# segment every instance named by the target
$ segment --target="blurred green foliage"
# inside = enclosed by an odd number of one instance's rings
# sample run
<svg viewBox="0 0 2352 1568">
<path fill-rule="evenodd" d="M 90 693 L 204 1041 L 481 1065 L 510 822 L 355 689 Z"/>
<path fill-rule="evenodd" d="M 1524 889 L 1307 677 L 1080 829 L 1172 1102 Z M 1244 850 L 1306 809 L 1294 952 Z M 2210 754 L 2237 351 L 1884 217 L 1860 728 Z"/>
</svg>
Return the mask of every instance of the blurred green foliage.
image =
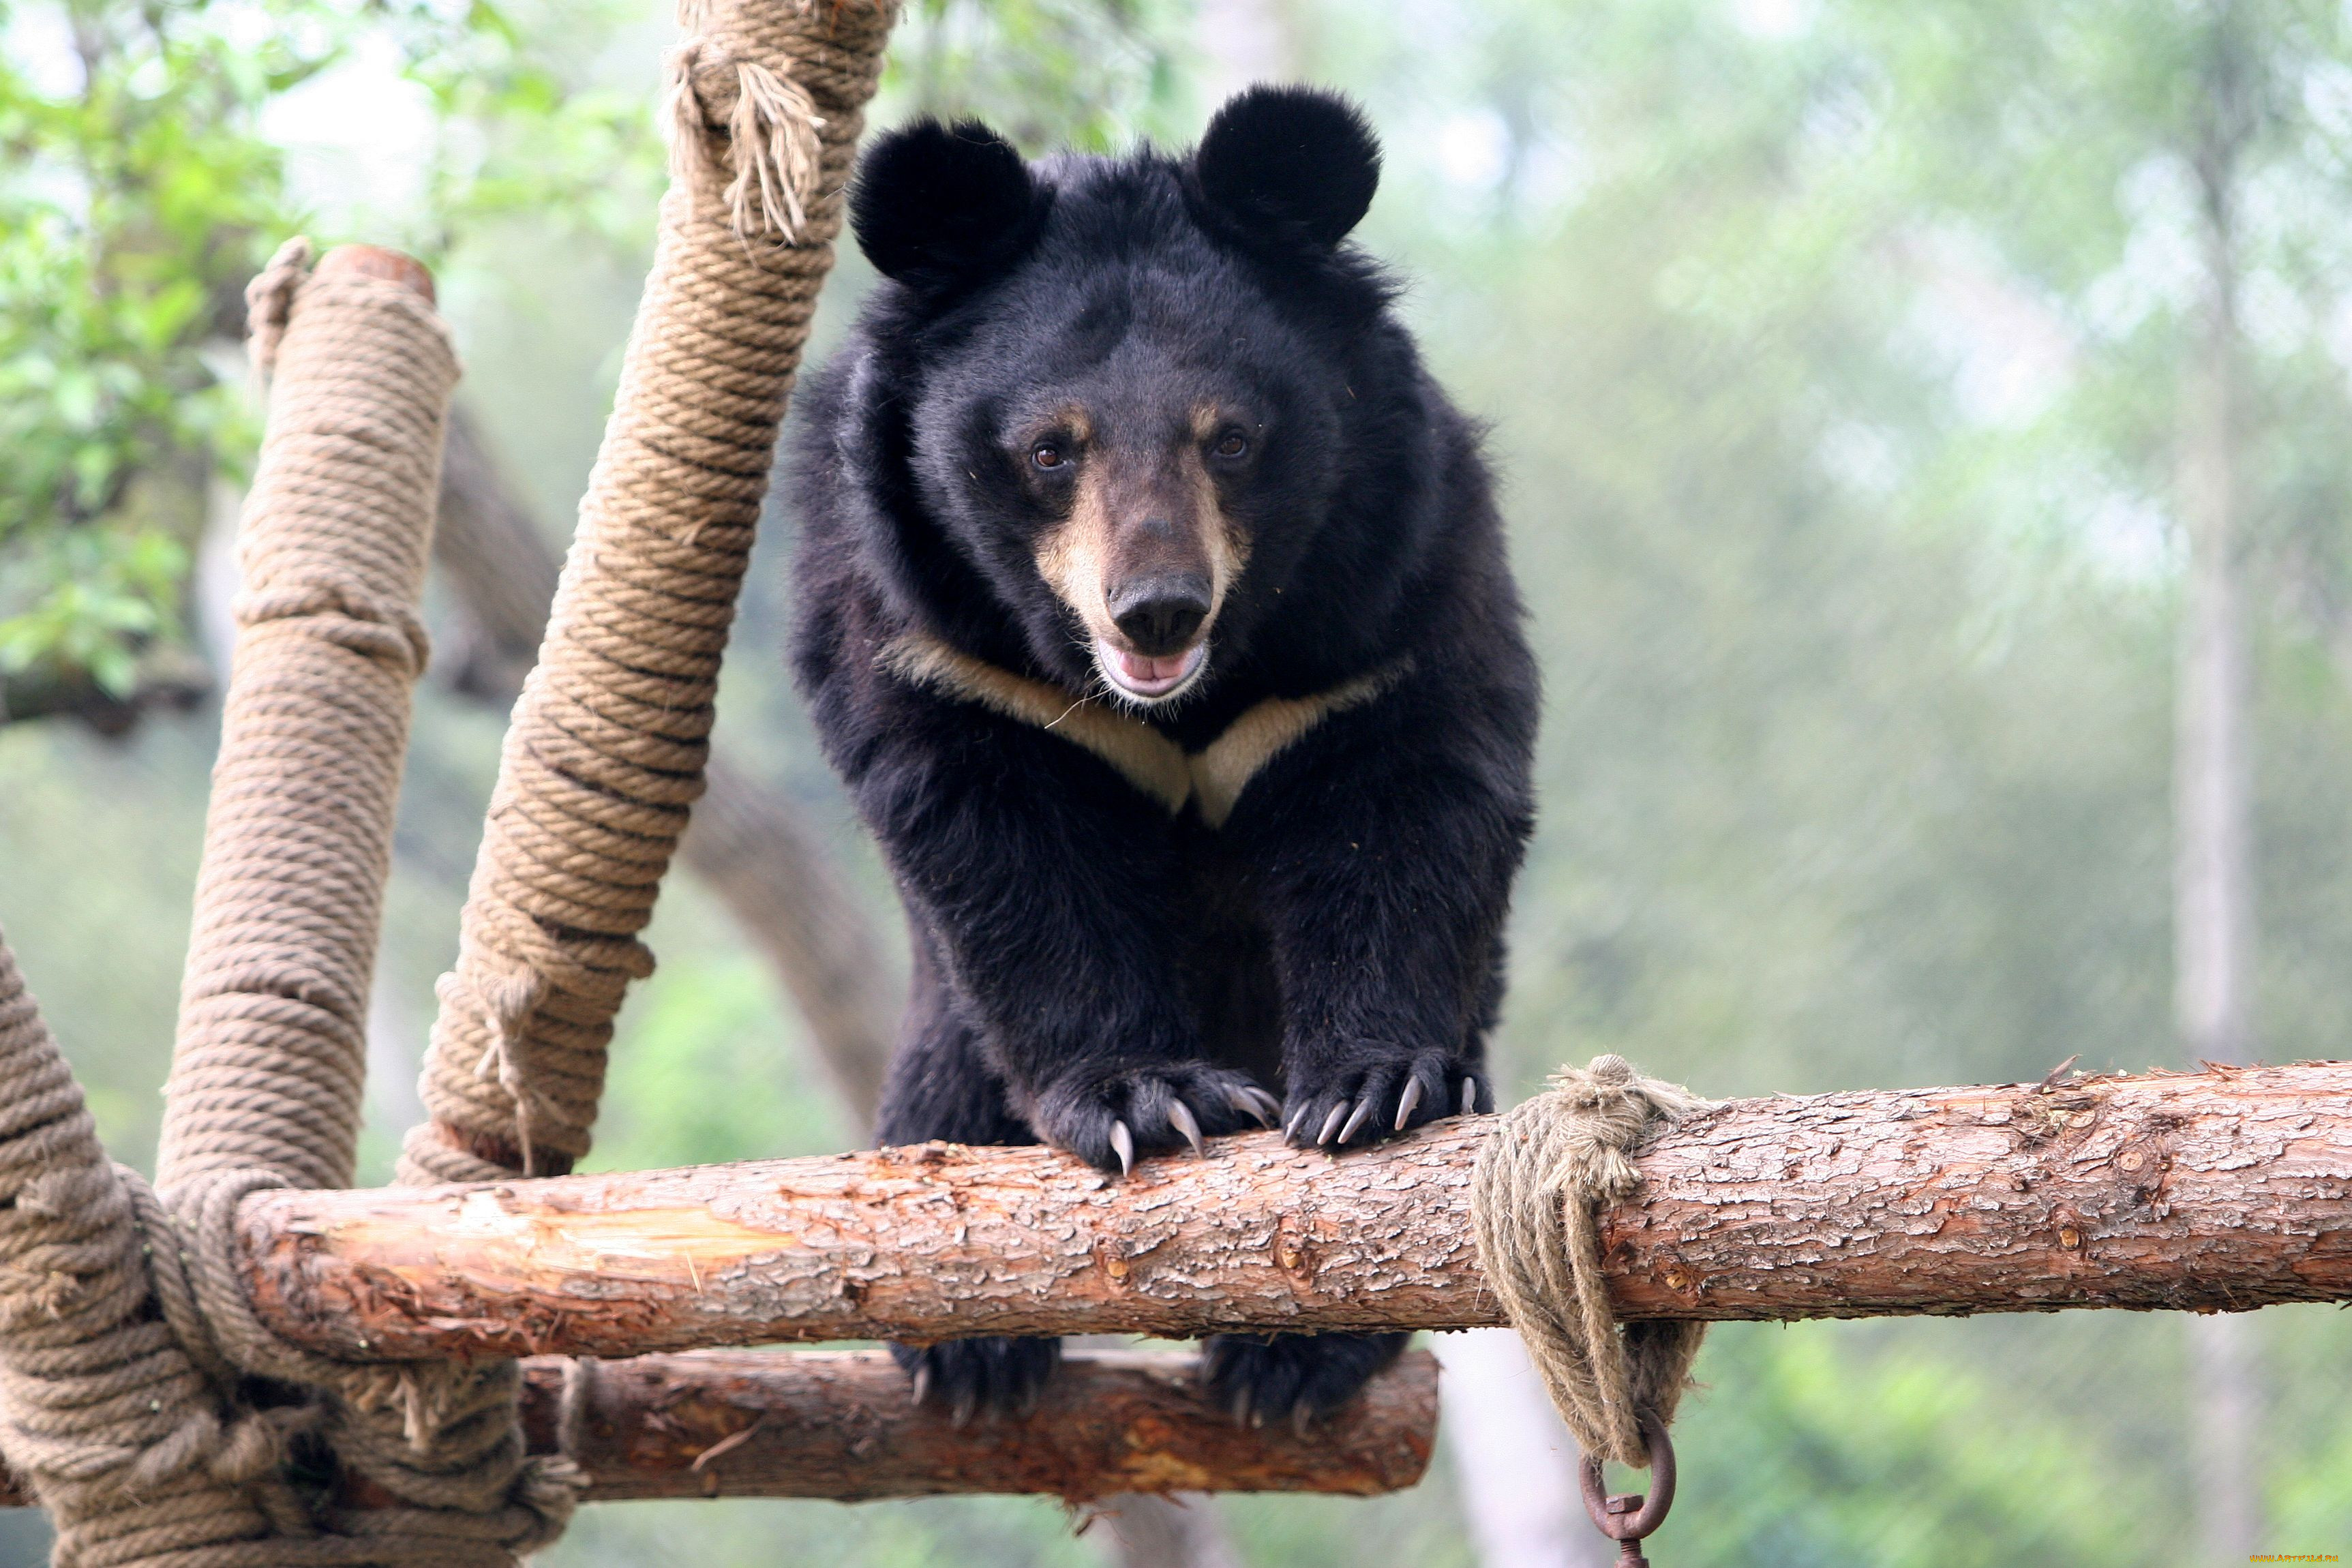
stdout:
<svg viewBox="0 0 2352 1568">
<path fill-rule="evenodd" d="M 0 52 L 0 672 L 47 663 L 88 672 L 120 695 L 133 680 L 135 649 L 178 626 L 178 586 L 194 531 L 191 517 L 125 517 L 122 501 L 135 479 L 182 453 L 240 440 L 240 405 L 218 386 L 201 353 L 273 216 L 278 155 L 252 132 L 258 106 L 318 68 L 327 56 L 282 30 L 232 40 L 206 4 L 42 7 L 59 45 L 33 74 L 23 49 Z M 34 16 L 16 6 L 0 8 L 0 22 L 20 37 Z"/>
<path fill-rule="evenodd" d="M 973 116 L 988 121 L 1033 156 L 1066 147 L 1097 153 L 1113 150 L 1140 136 L 1181 137 L 1177 115 L 1184 106 L 1181 38 L 1192 9 L 1185 0 L 909 0 L 889 65 L 888 87 L 925 112 L 950 120 Z"/>
</svg>

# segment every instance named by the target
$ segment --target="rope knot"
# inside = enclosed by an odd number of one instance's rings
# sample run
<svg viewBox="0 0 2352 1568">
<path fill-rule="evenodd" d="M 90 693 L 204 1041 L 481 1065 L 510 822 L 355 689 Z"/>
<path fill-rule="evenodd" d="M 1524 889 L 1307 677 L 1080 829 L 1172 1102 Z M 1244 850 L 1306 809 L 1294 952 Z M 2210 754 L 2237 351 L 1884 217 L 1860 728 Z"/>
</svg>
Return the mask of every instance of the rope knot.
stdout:
<svg viewBox="0 0 2352 1568">
<path fill-rule="evenodd" d="M 1473 1178 L 1473 1224 L 1482 1266 L 1572 1436 L 1587 1454 L 1641 1468 L 1649 1462 L 1641 1418 L 1670 1424 L 1704 1332 L 1704 1324 L 1658 1321 L 1617 1323 L 1610 1305 L 1599 1247 L 1598 1208 L 1636 1195 L 1642 1178 L 1631 1154 L 1654 1129 L 1710 1108 L 1713 1104 L 1679 1086 L 1644 1078 L 1622 1057 L 1604 1054 L 1583 1069 L 1563 1068 L 1542 1093 L 1505 1114 L 1479 1152 Z"/>
<path fill-rule="evenodd" d="M 295 296 L 309 275 L 314 250 L 309 238 L 298 236 L 283 242 L 261 272 L 249 282 L 246 290 L 250 361 L 256 379 L 265 385 L 274 367 L 278 348 L 291 315 Z"/>
<path fill-rule="evenodd" d="M 819 133 L 825 123 L 807 90 L 793 79 L 755 61 L 735 59 L 706 37 L 694 37 L 673 51 L 667 61 L 666 116 L 669 132 L 671 177 L 702 201 L 715 193 L 726 205 L 733 232 L 745 240 L 771 233 L 784 245 L 799 244 L 817 193 L 823 148 Z M 722 189 L 718 130 L 723 128 L 726 161 L 732 170 Z"/>
<path fill-rule="evenodd" d="M 421 675 L 430 657 L 430 638 L 421 620 L 407 605 L 387 595 L 373 594 L 357 583 L 323 578 L 239 593 L 231 611 L 238 628 L 247 629 L 276 621 L 303 620 L 322 639 L 383 664 L 404 679 L 413 680 Z"/>
<path fill-rule="evenodd" d="M 334 1362 L 279 1338 L 255 1315 L 244 1287 L 236 1239 L 238 1206 L 250 1194 L 289 1185 L 278 1172 L 253 1169 L 209 1173 L 160 1194 L 134 1171 L 114 1168 L 139 1237 L 146 1283 L 171 1345 L 185 1354 L 200 1381 L 154 1403 L 162 1429 L 111 1455 L 117 1485 L 135 1495 L 195 1473 L 231 1489 L 266 1518 L 278 1539 L 317 1538 L 328 1521 L 377 1549 L 345 1557 L 351 1563 L 499 1563 L 553 1542 L 576 1505 L 580 1477 L 568 1459 L 527 1458 L 513 1406 L 520 1370 L 516 1363 L 369 1365 Z M 284 1474 L 289 1449 L 299 1437 L 323 1438 L 345 1468 L 379 1486 L 404 1506 L 337 1517 L 332 1497 L 302 1494 Z M 403 1531 L 420 1540 L 472 1546 L 451 1560 L 421 1554 L 402 1542 Z M 288 1560 L 259 1543 L 247 1556 L 256 1568 Z"/>
</svg>

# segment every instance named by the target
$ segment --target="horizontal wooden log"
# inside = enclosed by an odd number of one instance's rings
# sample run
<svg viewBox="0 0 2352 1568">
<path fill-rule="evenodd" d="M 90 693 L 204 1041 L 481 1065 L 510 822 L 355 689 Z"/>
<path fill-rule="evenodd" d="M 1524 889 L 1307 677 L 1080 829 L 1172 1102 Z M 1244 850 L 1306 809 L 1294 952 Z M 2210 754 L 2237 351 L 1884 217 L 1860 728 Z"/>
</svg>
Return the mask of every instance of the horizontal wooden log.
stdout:
<svg viewBox="0 0 2352 1568">
<path fill-rule="evenodd" d="M 1030 1417 L 954 1426 L 942 1414 L 913 1406 L 905 1376 L 885 1352 L 755 1352 L 738 1350 L 577 1364 L 559 1357 L 527 1361 L 521 1417 L 532 1453 L 563 1453 L 567 1380 L 578 1400 L 567 1452 L 588 1474 L 587 1501 L 714 1497 L 816 1498 L 854 1500 L 970 1493 L 1043 1493 L 1077 1503 L 1119 1493 L 1187 1491 L 1307 1492 L 1368 1497 L 1417 1485 L 1433 1452 L 1438 1416 L 1436 1361 L 1425 1352 L 1412 1352 L 1373 1379 L 1360 1398 L 1300 1436 L 1286 1423 L 1244 1432 L 1201 1399 L 1197 1356 L 1172 1352 L 1071 1352 Z M 0 1473 L 0 1508 L 29 1500 Z"/>
<path fill-rule="evenodd" d="M 1312 1492 L 1370 1496 L 1416 1485 L 1434 1447 L 1438 1378 L 1433 1356 L 1415 1352 L 1373 1381 L 1360 1398 L 1301 1436 L 1288 1426 L 1241 1429 L 1200 1396 L 1197 1357 L 1171 1352 L 1070 1352 L 1031 1416 L 954 1426 L 943 1414 L 912 1405 L 905 1375 L 884 1352 L 754 1352 L 739 1350 L 595 1363 L 572 1456 L 590 1473 L 592 1500 L 735 1496 L 867 1500 L 974 1492 L 1047 1494 L 1079 1502 L 1118 1493 L 1186 1491 Z M 555 1449 L 562 1363 L 531 1363 L 525 1417 L 534 1449 Z"/>
<path fill-rule="evenodd" d="M 1447 1329 L 1497 1322 L 1469 1237 L 1469 1170 L 1494 1118 L 1460 1118 L 1338 1158 L 1256 1134 L 1217 1142 L 1207 1157 L 1154 1158 L 1118 1180 L 1046 1150 L 929 1145 L 840 1156 L 445 1189 L 256 1194 L 240 1212 L 239 1238 L 257 1309 L 277 1331 L 332 1355 L 394 1359 L 553 1352 L 609 1355 L 708 1345 L 877 1337 L 920 1341 L 987 1333 L 1139 1332 L 1181 1339 L 1222 1329 Z M 1640 1156 L 1646 1191 L 1603 1216 L 1612 1300 L 1622 1316 L 1720 1320 L 2112 1308 L 2220 1310 L 2352 1297 L 2352 1068 L 2330 1064 L 1978 1088 L 1856 1092 L 1734 1101 L 1655 1137 Z"/>
</svg>

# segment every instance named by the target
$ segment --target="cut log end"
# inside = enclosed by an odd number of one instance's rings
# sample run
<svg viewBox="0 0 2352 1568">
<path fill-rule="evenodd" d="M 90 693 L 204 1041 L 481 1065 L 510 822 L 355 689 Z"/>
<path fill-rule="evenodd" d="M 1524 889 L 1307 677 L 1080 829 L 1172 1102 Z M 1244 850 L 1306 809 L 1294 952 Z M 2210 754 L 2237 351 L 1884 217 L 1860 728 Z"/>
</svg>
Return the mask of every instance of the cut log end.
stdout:
<svg viewBox="0 0 2352 1568">
<path fill-rule="evenodd" d="M 317 263 L 312 276 L 322 279 L 339 276 L 363 276 L 401 284 L 421 296 L 427 304 L 437 303 L 436 284 L 429 269 L 420 261 L 402 252 L 376 246 L 352 244 L 331 248 Z"/>
</svg>

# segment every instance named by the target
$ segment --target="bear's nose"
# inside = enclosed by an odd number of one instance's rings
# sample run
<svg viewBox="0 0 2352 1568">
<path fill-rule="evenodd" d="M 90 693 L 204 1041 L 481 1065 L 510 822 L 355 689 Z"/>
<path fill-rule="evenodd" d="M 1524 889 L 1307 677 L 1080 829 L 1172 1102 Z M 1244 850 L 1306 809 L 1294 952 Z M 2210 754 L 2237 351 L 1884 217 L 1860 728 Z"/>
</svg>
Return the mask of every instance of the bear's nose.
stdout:
<svg viewBox="0 0 2352 1568">
<path fill-rule="evenodd" d="M 1115 625 L 1139 653 L 1156 657 L 1181 652 L 1191 645 L 1211 609 L 1211 591 L 1207 577 L 1195 574 L 1153 575 L 1129 581 L 1110 595 L 1108 606 Z"/>
</svg>

